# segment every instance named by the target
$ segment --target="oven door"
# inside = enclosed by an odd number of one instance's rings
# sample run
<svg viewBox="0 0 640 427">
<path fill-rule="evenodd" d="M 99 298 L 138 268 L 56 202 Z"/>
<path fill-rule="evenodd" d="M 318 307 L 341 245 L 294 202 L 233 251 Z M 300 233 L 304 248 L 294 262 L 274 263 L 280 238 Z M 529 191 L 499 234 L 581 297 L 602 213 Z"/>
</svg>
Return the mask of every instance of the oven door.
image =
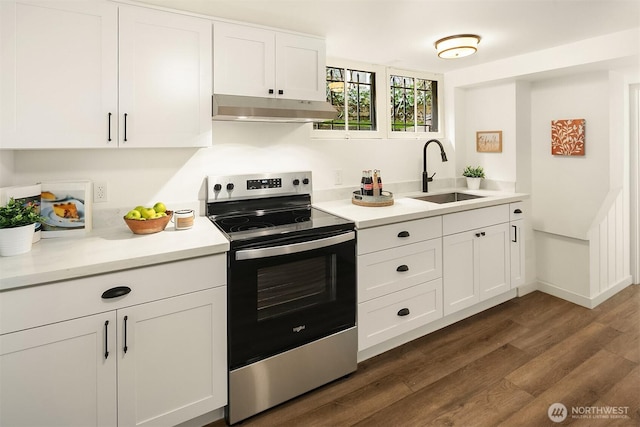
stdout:
<svg viewBox="0 0 640 427">
<path fill-rule="evenodd" d="M 354 326 L 356 313 L 355 232 L 351 230 L 304 237 L 281 238 L 276 242 L 254 247 L 235 249 L 229 252 L 228 289 L 229 352 L 229 369 L 235 369 Z"/>
</svg>

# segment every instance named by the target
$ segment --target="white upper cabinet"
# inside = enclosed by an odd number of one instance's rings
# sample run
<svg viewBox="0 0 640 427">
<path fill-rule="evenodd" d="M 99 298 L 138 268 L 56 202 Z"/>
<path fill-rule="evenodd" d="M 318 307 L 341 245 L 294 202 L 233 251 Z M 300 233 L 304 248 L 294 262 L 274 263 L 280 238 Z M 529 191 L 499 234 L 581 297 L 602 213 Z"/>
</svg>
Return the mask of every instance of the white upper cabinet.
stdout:
<svg viewBox="0 0 640 427">
<path fill-rule="evenodd" d="M 121 147 L 147 147 L 206 146 L 211 144 L 211 22 L 207 20 L 143 8 L 121 6 L 120 11 L 120 33 L 119 56 L 120 61 L 119 128 L 119 143 Z"/>
<path fill-rule="evenodd" d="M 318 38 L 296 35 L 229 23 L 215 22 L 213 51 L 214 61 L 214 93 L 221 94 L 322 101 L 326 100 L 325 81 L 326 49 L 324 40 Z"/>
<path fill-rule="evenodd" d="M 39 148 L 164 147 L 205 146 L 211 142 L 211 22 L 206 20 L 167 12 L 100 1 L 82 2 L 77 1 L 3 0 L 0 4 L 0 57 L 2 61 L 0 104 L 0 148 L 24 149 Z"/>
<path fill-rule="evenodd" d="M 2 0 L 0 4 L 0 56 L 2 67 L 0 82 L 0 148 L 75 148 L 93 146 L 117 145 L 116 127 L 118 94 L 118 38 L 117 5 L 104 2 L 14 1 Z M 109 112 L 112 120 L 112 142 L 108 141 Z"/>
</svg>

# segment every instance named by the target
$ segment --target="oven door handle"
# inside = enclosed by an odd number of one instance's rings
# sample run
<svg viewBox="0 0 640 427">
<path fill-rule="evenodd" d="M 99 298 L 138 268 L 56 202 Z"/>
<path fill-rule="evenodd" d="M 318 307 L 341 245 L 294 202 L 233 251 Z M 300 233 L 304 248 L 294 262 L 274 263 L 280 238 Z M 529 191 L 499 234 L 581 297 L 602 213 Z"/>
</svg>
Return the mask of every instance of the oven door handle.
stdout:
<svg viewBox="0 0 640 427">
<path fill-rule="evenodd" d="M 242 260 L 256 259 L 298 253 L 318 249 L 335 245 L 355 239 L 355 232 L 352 231 L 342 234 L 330 237 L 279 246 L 241 250 L 236 252 L 235 259 L 239 261 Z"/>
</svg>

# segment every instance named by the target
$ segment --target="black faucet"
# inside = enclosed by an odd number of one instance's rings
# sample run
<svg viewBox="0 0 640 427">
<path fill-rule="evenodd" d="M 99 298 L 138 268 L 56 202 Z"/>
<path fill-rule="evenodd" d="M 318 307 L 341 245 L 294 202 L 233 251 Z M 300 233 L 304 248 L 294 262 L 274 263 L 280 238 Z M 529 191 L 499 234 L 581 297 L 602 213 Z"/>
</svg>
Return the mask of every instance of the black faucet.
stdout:
<svg viewBox="0 0 640 427">
<path fill-rule="evenodd" d="M 428 182 L 433 182 L 433 177 L 435 173 L 430 177 L 428 176 L 427 169 L 427 148 L 430 143 L 435 142 L 439 145 L 441 157 L 443 162 L 447 162 L 448 160 L 446 154 L 442 145 L 437 139 L 431 139 L 425 143 L 423 151 L 423 164 L 422 187 L 422 192 L 428 192 Z"/>
</svg>

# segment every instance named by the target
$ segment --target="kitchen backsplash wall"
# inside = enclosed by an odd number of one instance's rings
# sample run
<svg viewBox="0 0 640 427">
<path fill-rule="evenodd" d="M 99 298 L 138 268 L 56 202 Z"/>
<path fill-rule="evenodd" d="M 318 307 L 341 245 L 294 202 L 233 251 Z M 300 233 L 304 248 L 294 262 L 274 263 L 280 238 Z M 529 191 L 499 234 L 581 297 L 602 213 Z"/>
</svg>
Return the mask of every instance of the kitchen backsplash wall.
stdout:
<svg viewBox="0 0 640 427">
<path fill-rule="evenodd" d="M 426 139 L 413 140 L 323 140 L 311 138 L 311 124 L 213 122 L 213 143 L 211 147 L 199 149 L 109 149 L 83 150 L 46 150 L 3 152 L 3 160 L 11 154 L 14 162 L 1 169 L 13 169 L 2 178 L 1 186 L 32 183 L 41 181 L 86 179 L 107 183 L 108 202 L 94 204 L 96 220 L 100 220 L 100 211 L 121 209 L 162 200 L 170 206 L 183 206 L 198 203 L 201 210 L 206 196 L 205 179 L 206 175 L 243 173 L 261 171 L 312 170 L 315 191 L 322 193 L 320 197 L 326 197 L 327 192 L 341 193 L 359 185 L 362 169 L 380 169 L 386 184 L 396 184 L 397 188 L 419 188 L 422 170 L 422 148 Z M 445 149 L 451 154 L 449 163 L 442 163 L 434 151 L 429 161 L 429 173 L 436 172 L 436 179 L 453 178 L 455 173 L 455 158 L 451 144 L 443 139 Z M 341 176 L 342 184 L 336 184 L 336 175 Z"/>
</svg>

